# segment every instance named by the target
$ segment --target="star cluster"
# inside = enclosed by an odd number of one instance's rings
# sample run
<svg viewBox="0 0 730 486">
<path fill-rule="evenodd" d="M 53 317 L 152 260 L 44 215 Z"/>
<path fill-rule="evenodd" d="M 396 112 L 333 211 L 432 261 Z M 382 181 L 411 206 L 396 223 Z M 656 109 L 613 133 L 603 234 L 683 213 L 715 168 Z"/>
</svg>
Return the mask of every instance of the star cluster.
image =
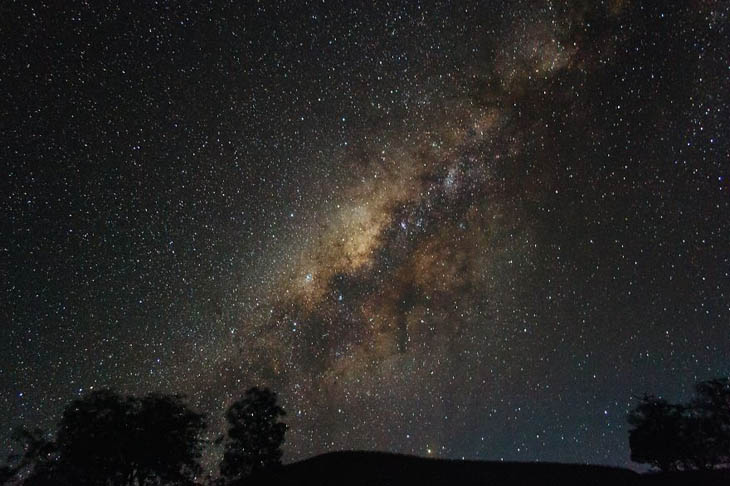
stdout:
<svg viewBox="0 0 730 486">
<path fill-rule="evenodd" d="M 89 390 L 110 386 L 128 393 L 182 392 L 211 417 L 211 437 L 221 430 L 222 410 L 251 385 L 269 386 L 279 393 L 290 425 L 284 459 L 290 461 L 335 449 L 374 449 L 443 457 L 629 464 L 625 416 L 643 392 L 686 398 L 695 381 L 730 374 L 728 140 L 728 6 L 719 1 L 699 0 L 668 5 L 624 1 L 586 2 L 563 2 L 301 2 L 212 2 L 191 7 L 173 2 L 129 2 L 123 5 L 7 5 L 2 8 L 2 127 L 3 326 L 0 340 L 1 432 L 5 443 L 14 425 L 36 422 L 50 430 L 65 402 Z"/>
</svg>

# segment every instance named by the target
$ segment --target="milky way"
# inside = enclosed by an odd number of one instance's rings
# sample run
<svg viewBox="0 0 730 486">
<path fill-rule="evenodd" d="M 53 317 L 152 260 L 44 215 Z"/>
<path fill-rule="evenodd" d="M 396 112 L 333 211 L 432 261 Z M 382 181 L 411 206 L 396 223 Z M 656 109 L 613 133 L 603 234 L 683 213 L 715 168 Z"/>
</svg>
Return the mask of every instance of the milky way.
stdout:
<svg viewBox="0 0 730 486">
<path fill-rule="evenodd" d="M 4 89 L 2 152 L 8 176 L 3 183 L 5 301 L 1 374 L 4 439 L 14 425 L 36 421 L 50 429 L 64 403 L 92 388 L 113 387 L 129 393 L 182 392 L 211 417 L 211 438 L 221 430 L 222 410 L 251 385 L 268 386 L 277 391 L 288 414 L 287 461 L 338 449 L 375 449 L 443 457 L 629 464 L 625 416 L 643 392 L 685 398 L 697 380 L 727 375 L 730 350 L 728 170 L 728 5 L 696 0 L 683 7 L 650 6 L 637 2 L 578 2 L 388 3 L 361 8 L 330 4 L 129 7 L 7 8 Z"/>
</svg>

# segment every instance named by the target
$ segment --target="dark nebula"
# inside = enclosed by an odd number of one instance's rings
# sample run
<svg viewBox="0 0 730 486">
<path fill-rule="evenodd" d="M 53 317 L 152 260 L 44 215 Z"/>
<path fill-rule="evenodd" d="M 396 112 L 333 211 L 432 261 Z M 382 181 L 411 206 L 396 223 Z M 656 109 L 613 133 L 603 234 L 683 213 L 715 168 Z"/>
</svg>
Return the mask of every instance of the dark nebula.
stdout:
<svg viewBox="0 0 730 486">
<path fill-rule="evenodd" d="M 730 201 L 728 192 L 730 63 L 729 3 L 720 1 L 654 2 L 563 2 L 212 2 L 195 6 L 174 2 L 26 4 L 11 2 L 0 7 L 2 206 L 3 327 L 0 337 L 0 424 L 4 443 L 15 425 L 37 423 L 50 430 L 65 403 L 88 390 L 109 386 L 127 393 L 182 392 L 212 417 L 211 437 L 220 430 L 223 409 L 251 385 L 268 386 L 280 393 L 290 427 L 284 457 L 287 462 L 332 450 L 371 449 L 441 457 L 630 464 L 625 416 L 644 392 L 685 400 L 696 381 L 730 374 Z"/>
</svg>

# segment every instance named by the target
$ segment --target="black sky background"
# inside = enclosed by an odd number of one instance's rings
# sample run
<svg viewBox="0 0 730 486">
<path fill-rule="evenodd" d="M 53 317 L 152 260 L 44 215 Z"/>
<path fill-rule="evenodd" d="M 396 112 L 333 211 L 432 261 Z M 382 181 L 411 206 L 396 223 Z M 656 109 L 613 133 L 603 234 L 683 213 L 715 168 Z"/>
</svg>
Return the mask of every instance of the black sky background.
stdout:
<svg viewBox="0 0 730 486">
<path fill-rule="evenodd" d="M 181 392 L 214 417 L 251 385 L 267 385 L 278 391 L 289 416 L 286 462 L 337 449 L 377 449 L 441 457 L 629 464 L 625 415 L 644 392 L 685 400 L 696 381 L 730 374 L 728 123 L 729 63 L 728 4 L 718 1 L 658 2 L 484 2 L 238 2 L 4 3 L 0 8 L 0 133 L 3 297 L 0 343 L 0 435 L 5 443 L 16 424 L 39 423 L 50 431 L 65 403 L 91 389 L 113 387 L 126 393 Z M 215 417 L 211 435 L 222 427 Z"/>
</svg>

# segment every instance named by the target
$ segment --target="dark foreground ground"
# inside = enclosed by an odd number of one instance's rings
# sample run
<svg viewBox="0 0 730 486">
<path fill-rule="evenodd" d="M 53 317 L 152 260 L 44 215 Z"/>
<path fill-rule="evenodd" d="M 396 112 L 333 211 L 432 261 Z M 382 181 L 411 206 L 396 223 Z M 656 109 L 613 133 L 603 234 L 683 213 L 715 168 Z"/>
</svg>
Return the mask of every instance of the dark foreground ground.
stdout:
<svg viewBox="0 0 730 486">
<path fill-rule="evenodd" d="M 702 473 L 642 474 L 626 469 L 598 466 L 540 463 L 517 463 L 440 460 L 373 452 L 337 452 L 319 456 L 303 461 L 284 466 L 281 471 L 253 484 L 268 485 L 334 486 L 423 485 L 466 486 L 471 485 L 517 486 L 548 485 L 614 485 L 625 486 L 640 485 L 644 486 L 675 485 L 709 486 L 722 485 L 730 486 L 730 474 L 726 471 L 715 471 Z"/>
</svg>

